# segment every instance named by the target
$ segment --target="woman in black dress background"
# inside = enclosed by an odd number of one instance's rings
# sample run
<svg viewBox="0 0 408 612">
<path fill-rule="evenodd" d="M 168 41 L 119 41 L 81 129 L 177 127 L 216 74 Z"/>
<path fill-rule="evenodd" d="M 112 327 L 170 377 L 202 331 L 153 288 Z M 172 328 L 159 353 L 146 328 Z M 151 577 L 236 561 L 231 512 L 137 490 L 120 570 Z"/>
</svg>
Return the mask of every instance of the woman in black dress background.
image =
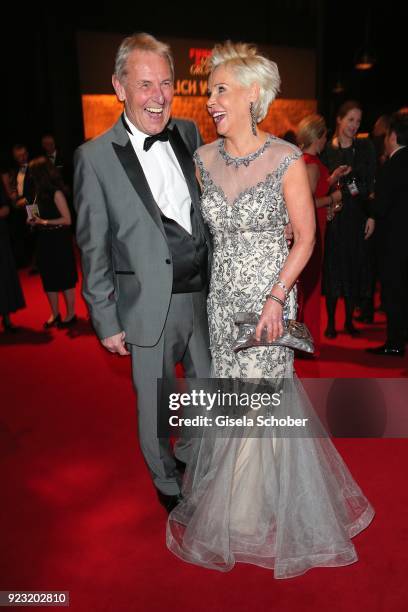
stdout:
<svg viewBox="0 0 408 612">
<path fill-rule="evenodd" d="M 74 324 L 77 319 L 75 313 L 75 287 L 77 280 L 77 274 L 72 242 L 71 221 L 71 214 L 64 194 L 61 178 L 52 163 L 46 157 L 39 157 L 29 162 L 29 171 L 35 187 L 35 201 L 39 210 L 39 215 L 35 215 L 30 222 L 38 229 L 37 250 L 37 263 L 44 289 L 47 295 L 51 309 L 51 316 L 43 327 L 48 328 L 56 325 L 63 328 Z M 59 292 L 63 292 L 66 306 L 66 317 L 62 320 L 59 311 Z"/>
<path fill-rule="evenodd" d="M 372 294 L 372 275 L 370 254 L 367 241 L 374 231 L 375 223 L 369 215 L 368 204 L 374 192 L 375 160 L 375 150 L 370 140 L 355 138 L 361 122 L 362 112 L 360 104 L 354 101 L 347 101 L 340 108 L 337 114 L 337 122 L 335 135 L 327 145 L 320 158 L 328 168 L 330 173 L 339 166 L 344 165 L 351 166 L 352 170 L 340 180 L 338 187 L 342 192 L 343 209 L 326 224 L 322 285 L 322 294 L 326 296 L 328 323 L 325 335 L 329 338 L 335 338 L 337 334 L 335 327 L 335 314 L 338 298 L 345 297 L 345 332 L 354 337 L 359 332 L 353 325 L 352 319 L 355 304 Z"/>
<path fill-rule="evenodd" d="M 25 303 L 17 271 L 11 244 L 10 239 L 7 218 L 10 212 L 10 208 L 3 181 L 3 174 L 0 178 L 0 314 L 2 318 L 3 327 L 5 332 L 13 332 L 18 329 L 11 323 L 10 314 L 25 307 Z"/>
</svg>

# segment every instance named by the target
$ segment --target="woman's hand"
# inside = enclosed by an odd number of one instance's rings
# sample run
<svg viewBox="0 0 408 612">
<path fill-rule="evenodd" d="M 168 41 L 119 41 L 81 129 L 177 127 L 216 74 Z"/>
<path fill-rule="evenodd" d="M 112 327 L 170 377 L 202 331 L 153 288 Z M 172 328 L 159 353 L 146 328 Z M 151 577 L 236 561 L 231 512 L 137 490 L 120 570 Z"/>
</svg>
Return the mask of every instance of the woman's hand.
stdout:
<svg viewBox="0 0 408 612">
<path fill-rule="evenodd" d="M 332 184 L 338 181 L 341 177 L 346 175 L 351 172 L 352 168 L 351 166 L 345 165 L 340 165 L 333 171 L 330 177 L 330 183 Z"/>
<path fill-rule="evenodd" d="M 292 226 L 290 222 L 288 222 L 285 227 L 284 230 L 284 235 L 287 245 L 290 246 L 293 240 L 294 235 Z"/>
<path fill-rule="evenodd" d="M 364 234 L 364 239 L 366 240 L 371 237 L 375 229 L 375 220 L 372 218 L 368 218 L 366 222 Z"/>
<path fill-rule="evenodd" d="M 337 189 L 331 193 L 331 196 L 333 201 L 332 210 L 334 214 L 335 214 L 341 211 L 343 205 L 342 200 L 342 194 L 341 190 Z"/>
<path fill-rule="evenodd" d="M 337 189 L 330 194 L 333 200 L 333 202 L 335 205 L 341 203 L 342 201 L 342 194 L 341 190 Z"/>
<path fill-rule="evenodd" d="M 46 220 L 42 219 L 38 216 L 37 215 L 33 215 L 31 218 L 27 219 L 27 223 L 28 223 L 33 226 L 42 225 L 47 225 L 47 224 Z"/>
<path fill-rule="evenodd" d="M 256 330 L 255 336 L 258 341 L 261 339 L 262 333 L 265 327 L 267 330 L 267 341 L 270 342 L 275 340 L 283 334 L 283 308 L 279 303 L 271 299 L 267 299 L 264 305 Z"/>
<path fill-rule="evenodd" d="M 328 221 L 332 221 L 337 212 L 340 212 L 343 206 L 342 199 L 342 191 L 338 189 L 334 191 L 328 196 L 332 199 L 328 206 L 327 217 Z"/>
</svg>

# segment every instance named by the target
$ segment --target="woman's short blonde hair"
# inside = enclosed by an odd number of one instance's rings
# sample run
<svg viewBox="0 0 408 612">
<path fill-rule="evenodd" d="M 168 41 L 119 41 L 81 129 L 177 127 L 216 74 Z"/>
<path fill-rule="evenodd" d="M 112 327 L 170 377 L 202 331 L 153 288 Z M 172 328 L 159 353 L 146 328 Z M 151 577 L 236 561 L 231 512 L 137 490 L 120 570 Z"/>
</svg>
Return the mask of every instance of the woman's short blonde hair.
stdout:
<svg viewBox="0 0 408 612">
<path fill-rule="evenodd" d="M 312 114 L 303 118 L 298 125 L 297 136 L 297 142 L 300 148 L 306 149 L 316 140 L 322 137 L 327 130 L 326 124 L 324 118 L 318 114 Z"/>
<path fill-rule="evenodd" d="M 218 66 L 222 65 L 233 70 L 234 75 L 240 84 L 245 87 L 250 87 L 254 82 L 258 83 L 260 90 L 259 98 L 254 104 L 254 110 L 257 123 L 263 120 L 267 114 L 269 106 L 278 94 L 281 82 L 277 65 L 276 63 L 263 56 L 258 53 L 256 46 L 245 43 L 234 43 L 229 41 L 215 46 L 210 57 L 210 66 L 211 74 Z"/>
</svg>

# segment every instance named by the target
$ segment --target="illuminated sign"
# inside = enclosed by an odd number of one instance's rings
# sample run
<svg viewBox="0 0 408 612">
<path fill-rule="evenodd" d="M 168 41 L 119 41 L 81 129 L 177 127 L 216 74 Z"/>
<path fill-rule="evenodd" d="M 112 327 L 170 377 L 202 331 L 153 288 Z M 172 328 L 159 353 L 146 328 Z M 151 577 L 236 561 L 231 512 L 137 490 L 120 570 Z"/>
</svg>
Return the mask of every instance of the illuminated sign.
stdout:
<svg viewBox="0 0 408 612">
<path fill-rule="evenodd" d="M 204 48 L 197 48 L 191 47 L 188 52 L 189 62 L 189 72 L 192 78 L 176 79 L 175 84 L 175 95 L 186 96 L 206 96 L 208 87 L 207 78 L 209 72 L 209 67 L 208 60 L 211 55 L 211 50 Z"/>
</svg>

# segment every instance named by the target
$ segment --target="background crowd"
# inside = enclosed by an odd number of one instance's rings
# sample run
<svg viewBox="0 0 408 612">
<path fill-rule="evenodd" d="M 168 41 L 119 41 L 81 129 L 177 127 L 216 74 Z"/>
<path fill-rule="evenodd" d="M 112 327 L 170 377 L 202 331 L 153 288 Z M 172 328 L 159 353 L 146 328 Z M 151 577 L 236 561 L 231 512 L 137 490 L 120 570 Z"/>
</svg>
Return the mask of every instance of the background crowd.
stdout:
<svg viewBox="0 0 408 612">
<path fill-rule="evenodd" d="M 373 125 L 369 136 L 359 136 L 363 110 L 359 102 L 350 100 L 342 104 L 337 112 L 335 125 L 327 126 L 324 117 L 316 114 L 305 117 L 295 131 L 282 136 L 302 149 L 316 206 L 317 238 L 313 256 L 299 281 L 300 295 L 300 318 L 307 323 L 315 340 L 317 357 L 320 351 L 320 296 L 325 295 L 328 322 L 323 334 L 333 342 L 339 332 L 334 323 L 339 297 L 344 299 L 344 332 L 352 337 L 360 336 L 375 320 L 375 310 L 385 310 L 387 317 L 387 338 L 383 345 L 369 350 L 384 355 L 403 356 L 407 339 L 408 283 L 407 246 L 399 228 L 403 227 L 406 214 L 408 191 L 403 179 L 406 170 L 405 153 L 401 156 L 401 177 L 399 187 L 399 202 L 393 202 L 391 181 L 399 183 L 396 177 L 381 179 L 381 175 L 387 175 L 387 160 L 406 145 L 408 113 L 402 109 L 398 114 L 380 116 Z M 42 324 L 46 327 L 67 327 L 75 324 L 75 289 L 77 274 L 73 243 L 74 212 L 72 208 L 72 161 L 65 159 L 52 134 L 44 132 L 37 150 L 33 156 L 24 143 L 15 143 L 9 154 L 9 160 L 1 169 L 0 194 L 0 310 L 4 331 L 9 333 L 17 331 L 9 316 L 26 305 L 16 269 L 27 268 L 30 274 L 39 273 L 50 305 L 50 318 Z M 59 296 L 62 292 L 65 304 L 65 316 L 60 315 Z M 379 179 L 382 191 L 381 198 L 376 197 L 376 184 Z M 395 147 L 390 144 L 391 131 L 396 137 Z M 375 301 L 376 290 L 380 290 L 380 300 Z M 366 326 L 356 328 L 355 319 Z"/>
</svg>

